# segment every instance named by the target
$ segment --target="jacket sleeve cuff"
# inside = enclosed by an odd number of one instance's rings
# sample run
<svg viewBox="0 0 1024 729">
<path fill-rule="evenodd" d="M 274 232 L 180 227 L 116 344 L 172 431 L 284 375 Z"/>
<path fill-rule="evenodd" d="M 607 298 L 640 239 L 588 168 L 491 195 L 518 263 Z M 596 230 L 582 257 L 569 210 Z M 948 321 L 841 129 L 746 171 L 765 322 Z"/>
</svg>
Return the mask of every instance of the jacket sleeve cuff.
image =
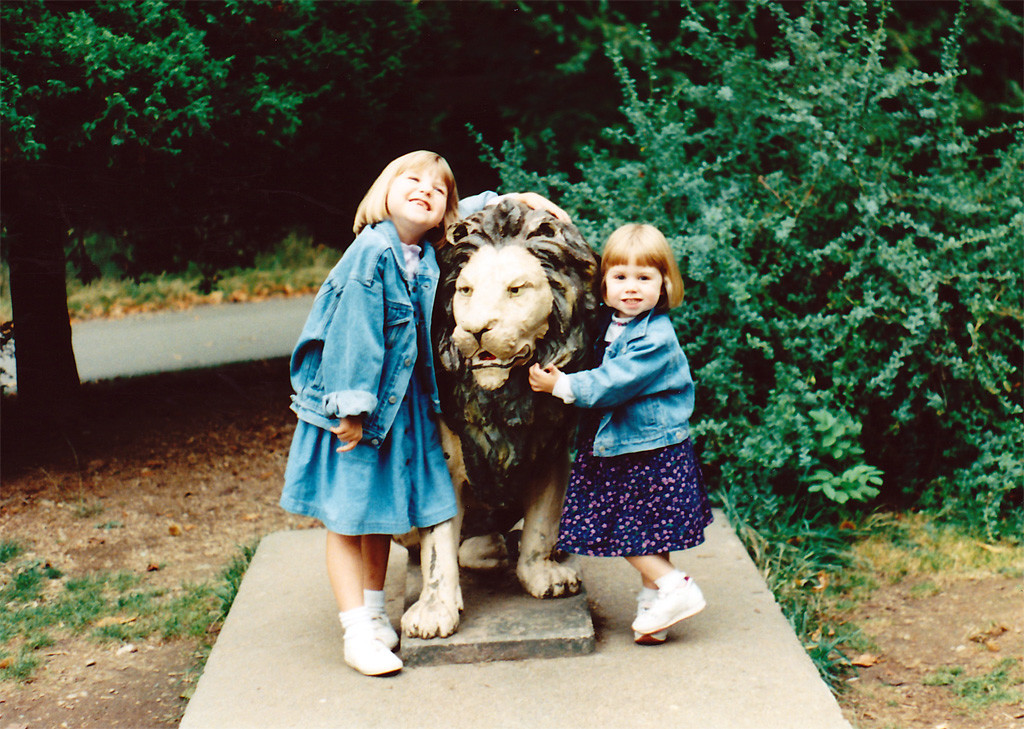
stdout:
<svg viewBox="0 0 1024 729">
<path fill-rule="evenodd" d="M 487 191 L 465 198 L 459 201 L 459 217 L 463 218 L 480 211 L 494 200 L 499 197 L 494 191 Z"/>
<path fill-rule="evenodd" d="M 554 386 L 551 394 L 560 399 L 567 404 L 575 403 L 575 396 L 572 390 L 569 378 L 565 373 L 561 373 Z"/>
<path fill-rule="evenodd" d="M 343 418 L 367 414 L 373 412 L 377 404 L 377 398 L 368 392 L 356 390 L 348 390 L 346 391 L 336 391 L 326 394 L 323 399 L 324 414 L 332 418 Z"/>
</svg>

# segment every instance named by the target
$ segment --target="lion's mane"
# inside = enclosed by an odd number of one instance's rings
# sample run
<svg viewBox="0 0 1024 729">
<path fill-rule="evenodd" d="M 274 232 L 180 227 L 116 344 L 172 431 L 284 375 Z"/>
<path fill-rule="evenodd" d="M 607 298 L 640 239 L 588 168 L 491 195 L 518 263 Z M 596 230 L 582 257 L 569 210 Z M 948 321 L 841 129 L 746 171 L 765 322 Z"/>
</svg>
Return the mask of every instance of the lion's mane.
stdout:
<svg viewBox="0 0 1024 729">
<path fill-rule="evenodd" d="M 541 263 L 554 297 L 546 335 L 539 341 L 534 361 L 570 372 L 589 366 L 594 333 L 592 327 L 598 303 L 598 260 L 575 226 L 560 222 L 548 213 L 508 200 L 473 215 L 452 227 L 450 243 L 439 250 L 441 277 L 433 326 L 438 366 L 437 371 L 444 420 L 460 439 L 469 483 L 462 488 L 465 507 L 464 536 L 495 531 L 507 531 L 522 514 L 522 489 L 532 474 L 566 453 L 576 424 L 576 410 L 548 394 L 532 392 L 528 382 L 528 363 L 514 368 L 503 386 L 489 392 L 478 385 L 452 338 L 455 325 L 453 302 L 458 275 L 474 253 L 484 247 L 522 246 Z"/>
</svg>

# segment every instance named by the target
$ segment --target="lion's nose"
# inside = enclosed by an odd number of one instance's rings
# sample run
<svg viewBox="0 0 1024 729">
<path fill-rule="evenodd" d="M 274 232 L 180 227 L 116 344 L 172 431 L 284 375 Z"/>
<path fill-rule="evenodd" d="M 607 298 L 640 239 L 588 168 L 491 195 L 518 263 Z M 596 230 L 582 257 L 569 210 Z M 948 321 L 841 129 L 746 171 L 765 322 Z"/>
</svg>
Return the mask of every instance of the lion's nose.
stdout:
<svg viewBox="0 0 1024 729">
<path fill-rule="evenodd" d="M 497 322 L 496 318 L 492 316 L 471 316 L 464 316 L 460 324 L 465 331 L 470 334 L 479 342 L 484 334 L 492 329 L 496 326 Z"/>
</svg>

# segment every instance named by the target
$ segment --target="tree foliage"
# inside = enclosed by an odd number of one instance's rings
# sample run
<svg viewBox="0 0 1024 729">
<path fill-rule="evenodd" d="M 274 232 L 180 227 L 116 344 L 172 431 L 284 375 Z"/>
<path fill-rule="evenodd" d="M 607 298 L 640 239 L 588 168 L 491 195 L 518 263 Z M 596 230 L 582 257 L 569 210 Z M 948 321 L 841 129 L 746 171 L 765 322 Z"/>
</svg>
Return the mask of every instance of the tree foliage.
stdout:
<svg viewBox="0 0 1024 729">
<path fill-rule="evenodd" d="M 675 320 L 698 379 L 700 408 L 695 424 L 706 462 L 731 501 L 796 492 L 848 503 L 872 497 L 961 510 L 992 529 L 1009 513 L 1019 514 L 1021 467 L 1022 216 L 1021 23 L 1010 2 L 939 3 L 819 0 L 813 2 L 535 3 L 280 2 L 276 0 L 40 2 L 0 3 L 3 250 L 12 270 L 20 391 L 60 396 L 76 382 L 64 296 L 65 250 L 77 275 L 94 276 L 101 253 L 129 277 L 198 266 L 211 282 L 220 268 L 245 262 L 294 227 L 306 228 L 322 242 L 344 245 L 358 198 L 386 161 L 412 148 L 434 148 L 453 162 L 463 193 L 501 184 L 547 192 L 571 212 L 594 244 L 625 220 L 660 226 L 678 249 L 689 293 Z M 478 161 L 466 124 L 487 144 L 512 137 L 500 154 Z M 99 232 L 109 241 L 107 251 L 90 247 Z M 622 103 L 608 92 L 618 79 Z"/>
<path fill-rule="evenodd" d="M 964 121 L 963 27 L 993 9 L 965 3 L 942 32 L 939 66 L 929 72 L 906 62 L 905 50 L 890 46 L 888 7 L 881 3 L 823 1 L 796 5 L 757 2 L 689 7 L 670 50 L 641 37 L 629 55 L 614 41 L 607 46 L 622 85 L 622 120 L 583 153 L 575 175 L 530 174 L 514 140 L 496 160 L 508 185 L 546 190 L 560 198 L 595 244 L 626 221 L 646 221 L 663 229 L 677 249 L 687 281 L 687 300 L 674 317 L 694 371 L 700 398 L 695 430 L 715 481 L 735 499 L 830 490 L 833 501 L 870 497 L 876 485 L 885 501 L 959 510 L 992 531 L 1001 523 L 1019 529 L 1022 437 L 1021 376 L 1024 128 L 1020 122 L 980 127 L 976 116 Z"/>
</svg>

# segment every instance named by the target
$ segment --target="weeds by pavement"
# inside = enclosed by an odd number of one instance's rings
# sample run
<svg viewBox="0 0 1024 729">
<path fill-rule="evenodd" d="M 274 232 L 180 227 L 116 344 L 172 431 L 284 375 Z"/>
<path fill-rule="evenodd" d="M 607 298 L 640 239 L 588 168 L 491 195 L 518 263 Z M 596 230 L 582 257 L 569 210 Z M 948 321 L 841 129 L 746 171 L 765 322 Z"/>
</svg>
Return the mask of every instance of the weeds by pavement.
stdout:
<svg viewBox="0 0 1024 729">
<path fill-rule="evenodd" d="M 213 583 L 185 584 L 175 591 L 147 588 L 141 575 L 129 572 L 96 572 L 69 577 L 46 561 L 17 559 L 26 550 L 23 545 L 8 540 L 0 544 L 0 573 L 3 579 L 0 601 L 0 679 L 28 680 L 41 662 L 40 650 L 52 646 L 60 637 L 86 635 L 99 643 L 130 643 L 156 637 L 165 640 L 187 637 L 200 639 L 200 660 L 205 660 L 217 629 L 226 617 L 256 546 L 243 547 Z"/>
</svg>

